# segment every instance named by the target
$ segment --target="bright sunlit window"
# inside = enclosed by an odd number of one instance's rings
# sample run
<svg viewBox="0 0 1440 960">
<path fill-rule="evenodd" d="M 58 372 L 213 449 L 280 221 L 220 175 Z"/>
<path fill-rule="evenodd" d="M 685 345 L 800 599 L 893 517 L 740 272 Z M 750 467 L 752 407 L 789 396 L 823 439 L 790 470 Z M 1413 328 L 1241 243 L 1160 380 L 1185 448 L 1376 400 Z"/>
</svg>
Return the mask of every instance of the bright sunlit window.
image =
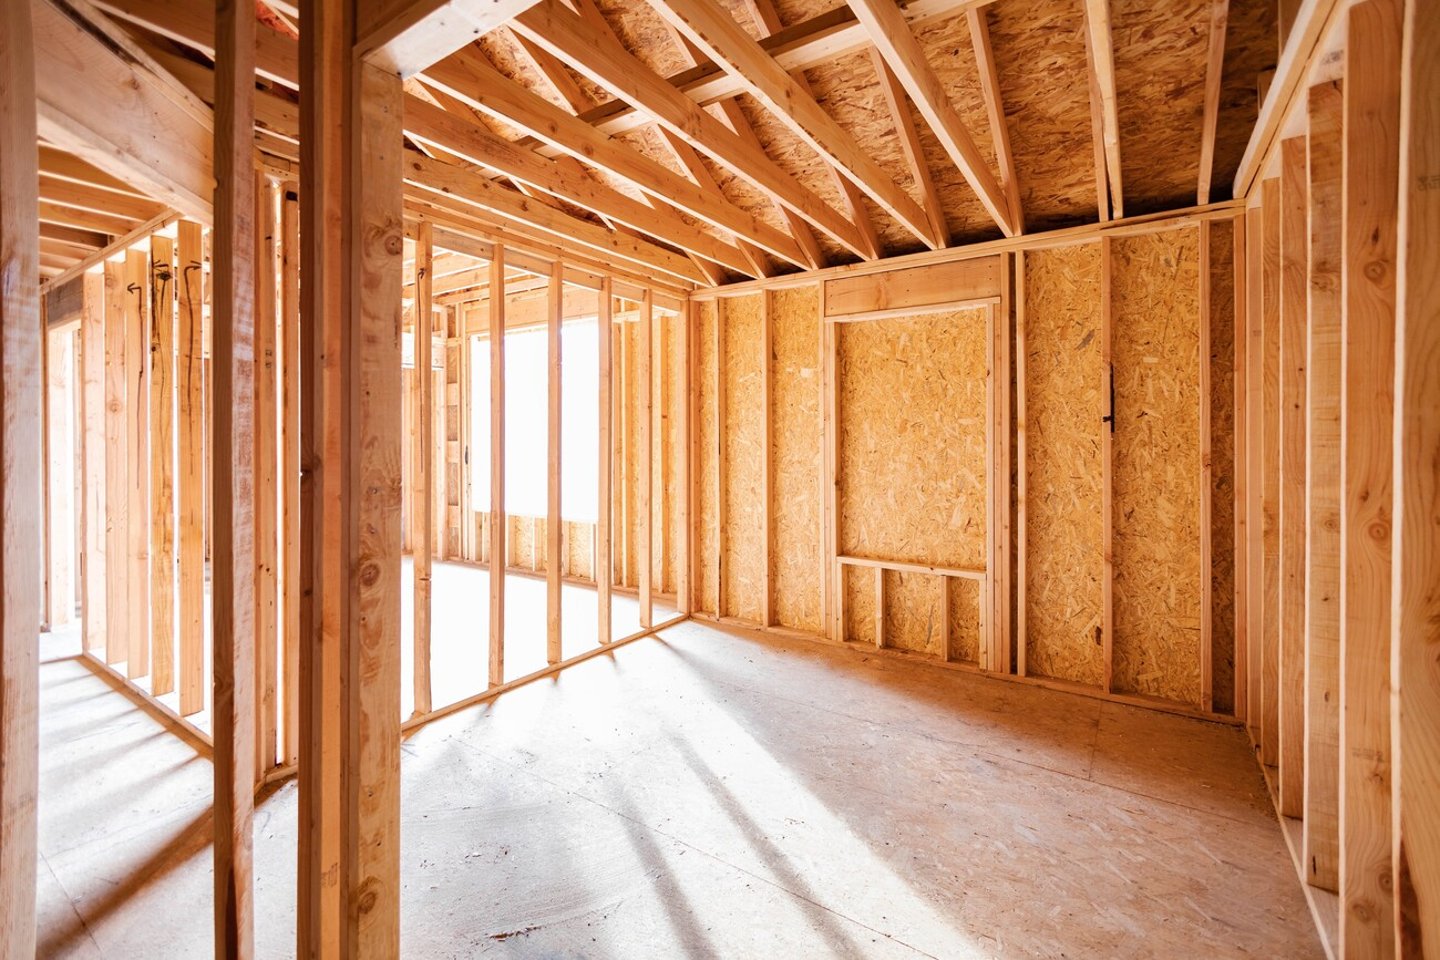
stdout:
<svg viewBox="0 0 1440 960">
<path fill-rule="evenodd" d="M 514 516 L 544 516 L 547 512 L 548 386 L 548 332 L 542 329 L 508 333 L 505 342 L 506 420 L 505 511 Z M 563 519 L 590 523 L 597 520 L 598 449 L 597 391 L 598 387 L 597 320 L 589 318 L 564 324 L 561 336 L 562 357 L 561 510 Z M 471 338 L 471 501 L 476 512 L 490 511 L 489 467 L 490 433 L 490 363 L 488 338 Z"/>
</svg>

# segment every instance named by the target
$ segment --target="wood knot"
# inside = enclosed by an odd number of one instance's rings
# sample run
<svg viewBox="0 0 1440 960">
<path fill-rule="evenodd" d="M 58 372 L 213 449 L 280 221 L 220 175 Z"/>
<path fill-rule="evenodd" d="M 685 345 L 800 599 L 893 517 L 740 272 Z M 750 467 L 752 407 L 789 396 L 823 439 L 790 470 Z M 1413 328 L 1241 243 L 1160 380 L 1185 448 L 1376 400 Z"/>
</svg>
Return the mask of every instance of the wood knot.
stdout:
<svg viewBox="0 0 1440 960">
<path fill-rule="evenodd" d="M 362 564 L 360 571 L 360 581 L 363 586 L 370 587 L 379 582 L 380 578 L 380 565 L 372 561 Z"/>
</svg>

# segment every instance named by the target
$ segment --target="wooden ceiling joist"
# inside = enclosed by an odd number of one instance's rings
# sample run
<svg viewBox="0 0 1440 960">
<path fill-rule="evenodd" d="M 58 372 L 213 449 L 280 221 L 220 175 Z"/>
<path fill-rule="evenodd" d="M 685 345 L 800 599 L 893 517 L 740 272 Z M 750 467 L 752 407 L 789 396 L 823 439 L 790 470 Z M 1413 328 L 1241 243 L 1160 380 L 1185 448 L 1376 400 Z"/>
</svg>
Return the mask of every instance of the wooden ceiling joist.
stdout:
<svg viewBox="0 0 1440 960">
<path fill-rule="evenodd" d="M 606 135 L 511 80 L 472 52 L 466 51 L 426 70 L 425 83 L 444 91 L 474 109 L 518 127 L 556 148 L 552 152 L 566 154 L 589 166 L 615 176 L 701 220 L 755 244 L 782 259 L 804 265 L 795 241 L 727 201 L 719 192 L 705 191 L 658 163 Z"/>
<path fill-rule="evenodd" d="M 1122 219 L 1124 215 L 1117 99 L 1109 0 L 1085 0 L 1085 15 L 1088 62 L 1092 96 L 1098 96 L 1098 113 L 1101 123 L 1101 137 L 1104 147 L 1107 186 L 1111 215 L 1115 219 Z"/>
<path fill-rule="evenodd" d="M 41 174 L 57 179 L 127 195 L 131 197 L 146 197 L 130 185 L 112 176 L 75 156 L 64 151 L 42 143 L 39 147 L 39 169 Z"/>
<path fill-rule="evenodd" d="M 1211 13 L 1207 54 L 1206 75 L 1201 152 L 1197 190 L 1197 205 L 1209 204 L 1213 177 L 1214 154 L 1218 125 L 1219 106 L 1223 76 L 1229 0 L 1211 0 Z"/>
<path fill-rule="evenodd" d="M 651 5 L 708 56 L 738 79 L 746 92 L 768 108 L 773 115 L 846 176 L 869 197 L 932 249 L 940 245 L 922 209 L 849 133 L 816 102 L 729 14 L 709 0 L 651 0 Z"/>
<path fill-rule="evenodd" d="M 39 234 L 42 239 L 49 239 L 87 247 L 98 250 L 106 246 L 110 242 L 111 236 L 102 232 L 75 228 L 41 221 L 39 229 Z"/>
<path fill-rule="evenodd" d="M 210 219 L 214 183 L 211 170 L 213 132 L 208 109 L 144 53 L 127 35 L 83 0 L 33 0 L 37 60 L 47 65 L 37 73 L 37 112 L 40 137 L 158 200 L 206 223 Z"/>
<path fill-rule="evenodd" d="M 215 55 L 214 24 L 214 9 L 206 4 L 197 2 L 175 3 L 168 0 L 97 0 L 97 5 L 107 13 L 198 50 L 213 59 Z M 257 74 L 295 90 L 299 87 L 298 52 L 295 40 L 270 29 L 261 28 L 256 31 L 255 67 Z"/>
<path fill-rule="evenodd" d="M 446 198 L 446 205 L 462 204 L 486 210 L 493 214 L 575 242 L 613 257 L 628 260 L 642 267 L 660 271 L 682 280 L 702 283 L 706 280 L 684 256 L 672 253 L 646 241 L 637 240 L 535 203 L 515 192 L 457 166 L 412 153 L 404 158 L 405 182 Z"/>
<path fill-rule="evenodd" d="M 986 210 L 1007 237 L 1020 232 L 1002 188 L 990 169 L 899 9 L 887 0 L 849 0 L 851 9 L 868 30 L 874 43 Z"/>
<path fill-rule="evenodd" d="M 923 197 L 923 208 L 943 246 L 949 246 L 949 231 L 931 170 L 924 154 L 904 89 L 879 50 L 872 46 L 869 53 L 899 140 L 902 153 L 909 167 L 912 177 Z"/>
<path fill-rule="evenodd" d="M 860 257 L 865 248 L 854 225 L 779 168 L 768 156 L 705 112 L 696 103 L 650 69 L 615 39 L 599 35 L 580 17 L 555 0 L 544 0 L 516 18 L 512 27 L 620 99 L 626 100 L 699 150 L 765 192 L 774 194 L 788 207 Z"/>
<path fill-rule="evenodd" d="M 74 208 L 42 199 L 39 203 L 39 216 L 41 222 L 82 230 L 87 230 L 117 236 L 126 234 L 138 224 L 138 220 Z"/>
<path fill-rule="evenodd" d="M 1008 125 L 999 85 L 998 73 L 991 45 L 988 19 L 985 7 L 972 7 L 965 11 L 976 61 L 977 70 L 989 120 L 993 144 L 1000 175 L 1000 182 L 1008 203 L 1011 220 L 1019 234 L 1024 232 L 1024 219 Z"/>
<path fill-rule="evenodd" d="M 356 25 L 358 40 L 355 50 L 360 58 L 405 77 L 411 76 L 496 28 L 532 4 L 535 0 L 408 0 L 408 2 L 373 5 L 382 13 Z M 367 5 L 362 4 L 359 10 L 368 10 Z"/>
<path fill-rule="evenodd" d="M 747 265 L 738 249 L 690 226 L 668 209 L 655 209 L 560 166 L 557 162 L 517 146 L 476 123 L 414 97 L 406 97 L 404 123 L 408 135 L 477 164 L 518 179 L 599 214 L 615 218 L 649 234 L 744 273 Z"/>
<path fill-rule="evenodd" d="M 137 220 L 145 220 L 157 215 L 165 208 L 163 204 L 129 194 L 120 193 L 50 176 L 42 172 L 39 178 L 39 192 L 42 199 L 74 208 Z"/>
</svg>

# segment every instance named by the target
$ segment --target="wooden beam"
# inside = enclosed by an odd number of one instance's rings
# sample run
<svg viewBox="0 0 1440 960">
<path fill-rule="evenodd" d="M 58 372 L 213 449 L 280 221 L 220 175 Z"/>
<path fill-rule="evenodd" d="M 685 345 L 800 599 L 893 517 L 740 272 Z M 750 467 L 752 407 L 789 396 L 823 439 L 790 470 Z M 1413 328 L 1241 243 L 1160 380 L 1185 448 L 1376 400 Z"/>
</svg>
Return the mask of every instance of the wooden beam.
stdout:
<svg viewBox="0 0 1440 960">
<path fill-rule="evenodd" d="M 148 397 L 148 338 L 149 261 L 145 250 L 131 249 L 125 257 L 123 298 L 126 347 L 125 388 L 128 394 L 126 413 L 128 423 L 127 444 L 128 542 L 124 556 L 130 568 L 128 577 L 126 677 L 133 680 L 147 676 L 150 671 L 150 634 L 149 489 L 150 471 Z"/>
<path fill-rule="evenodd" d="M 1264 181 L 1262 195 L 1261 303 L 1262 307 L 1261 394 L 1260 438 L 1262 561 L 1260 569 L 1260 631 L 1258 636 L 1260 655 L 1260 756 L 1262 765 L 1274 767 L 1279 760 L 1279 674 L 1280 592 L 1279 588 L 1280 400 L 1280 239 L 1281 207 L 1279 178 Z"/>
<path fill-rule="evenodd" d="M 152 650 L 151 694 L 156 697 L 175 691 L 175 508 L 174 497 L 175 459 L 175 293 L 174 240 L 158 234 L 151 238 L 149 317 L 149 347 L 150 519 L 150 630 Z"/>
<path fill-rule="evenodd" d="M 488 296 L 490 379 L 490 550 L 488 568 L 489 590 L 489 687 L 496 687 L 504 683 L 505 609 L 505 573 L 507 562 L 507 523 L 505 505 L 505 298 L 501 295 Z M 496 246 L 490 265 L 490 289 L 492 293 L 504 291 L 505 275 L 504 247 Z"/>
<path fill-rule="evenodd" d="M 83 0 L 67 0 L 65 10 L 47 0 L 34 2 L 36 55 L 47 67 L 38 73 L 36 88 L 39 132 L 47 141 L 185 214 L 208 222 L 212 213 L 212 130 L 208 110 L 131 41 L 126 34 Z"/>
<path fill-rule="evenodd" d="M 858 230 L 824 202 L 778 168 L 763 151 L 741 138 L 648 68 L 612 37 L 595 36 L 593 30 L 556 0 L 544 0 L 515 19 L 514 28 L 611 93 L 652 115 L 656 121 L 742 178 L 781 198 L 785 205 L 859 255 L 864 253 Z"/>
<path fill-rule="evenodd" d="M 761 427 L 760 475 L 761 517 L 761 626 L 770 627 L 774 622 L 773 545 L 774 476 L 772 439 L 774 394 L 773 373 L 774 346 L 773 319 L 771 311 L 771 293 L 763 290 L 760 294 L 760 371 L 759 400 Z"/>
<path fill-rule="evenodd" d="M 1024 232 L 1024 218 L 1010 135 L 999 84 L 998 72 L 991 45 L 986 6 L 973 6 L 966 9 L 967 21 L 990 126 L 992 142 L 999 171 L 999 181 L 1007 201 L 1010 218 L 1018 235 Z"/>
<path fill-rule="evenodd" d="M 694 607 L 692 589 L 694 555 L 691 522 L 696 507 L 692 479 L 694 470 L 693 445 L 694 426 L 692 412 L 694 406 L 692 397 L 693 379 L 692 345 L 694 341 L 693 304 L 687 299 L 682 305 L 677 321 L 678 334 L 679 386 L 673 395 L 674 408 L 669 415 L 678 426 L 675 431 L 675 449 L 677 502 L 674 513 L 674 528 L 679 541 L 674 554 L 678 559 L 675 575 L 676 606 L 678 614 L 689 615 Z"/>
<path fill-rule="evenodd" d="M 1093 93 L 1097 93 L 1107 176 L 1107 191 L 1110 201 L 1111 216 L 1116 219 L 1124 218 L 1120 150 L 1120 139 L 1109 0 L 1085 0 L 1085 15 L 1088 61 Z"/>
<path fill-rule="evenodd" d="M 545 565 L 546 575 L 547 630 L 547 663 L 554 665 L 562 659 L 562 493 L 562 360 L 563 278 L 557 270 L 550 276 L 547 292 L 547 500 Z"/>
<path fill-rule="evenodd" d="M 256 723 L 253 692 L 256 637 L 254 444 L 255 440 L 255 182 L 253 168 L 253 69 L 256 22 L 251 6 L 229 0 L 220 0 L 216 7 L 217 85 L 214 150 L 216 175 L 211 357 L 214 378 L 212 488 L 213 505 L 212 564 L 214 797 L 213 801 L 215 957 L 219 960 L 247 960 L 254 955 L 253 807 Z"/>
<path fill-rule="evenodd" d="M 1340 714 L 1341 840 L 1339 950 L 1346 956 L 1391 956 L 1394 951 L 1391 761 L 1391 684 L 1393 479 L 1397 228 L 1402 0 L 1366 0 L 1350 8 L 1344 72 L 1344 211 L 1342 353 L 1341 601 L 1342 618 Z"/>
<path fill-rule="evenodd" d="M 1397 352 L 1396 439 L 1393 661 L 1392 676 L 1398 678 L 1394 718 L 1395 878 L 1398 956 L 1413 957 L 1433 948 L 1440 934 L 1440 821 L 1435 784 L 1440 778 L 1440 759 L 1435 732 L 1440 727 L 1440 681 L 1434 668 L 1436 625 L 1440 620 L 1434 574 L 1440 567 L 1440 514 L 1435 465 L 1440 456 L 1440 289 L 1432 257 L 1440 238 L 1440 196 L 1430 175 L 1440 167 L 1440 121 L 1433 93 L 1440 84 L 1440 22 L 1431 6 L 1412 0 L 1406 3 L 1400 99 L 1400 200 L 1397 275 Z"/>
<path fill-rule="evenodd" d="M 83 314 L 80 327 L 81 379 L 81 422 L 83 562 L 82 592 L 83 650 L 97 656 L 107 643 L 107 597 L 106 530 L 108 522 L 106 479 L 107 451 L 106 432 L 106 395 L 105 295 L 103 270 L 90 270 L 83 277 Z"/>
<path fill-rule="evenodd" d="M 300 486 L 302 470 L 300 427 L 301 390 L 300 367 L 301 348 L 299 266 L 301 250 L 298 184 L 293 181 L 282 183 L 280 231 L 281 244 L 280 335 L 282 408 L 281 447 L 282 544 L 283 586 L 280 592 L 283 605 L 282 653 L 285 682 L 281 763 L 288 765 L 298 764 L 300 736 L 299 723 L 300 594 Z"/>
<path fill-rule="evenodd" d="M 1207 53 L 1201 148 L 1197 194 L 1197 205 L 1204 205 L 1210 202 L 1220 100 L 1223 78 L 1229 0 L 1210 0 L 1210 20 Z"/>
<path fill-rule="evenodd" d="M 0 369 L 0 491 L 5 507 L 0 513 L 0 697 L 0 941 L 14 957 L 31 957 L 36 949 L 37 800 L 39 772 L 38 741 L 38 647 L 35 636 L 42 616 L 40 601 L 41 504 L 39 495 L 43 342 L 38 287 L 38 235 L 35 186 L 37 174 L 35 95 L 36 75 L 31 13 L 27 3 L 8 3 L 0 11 L 0 277 Z"/>
<path fill-rule="evenodd" d="M 178 659 L 179 714 L 186 717 L 204 709 L 205 625 L 205 554 L 204 533 L 206 492 L 204 470 L 204 352 L 202 315 L 204 304 L 204 254 L 200 224 L 186 220 L 178 225 L 177 273 L 178 319 L 176 373 L 178 470 L 175 484 L 178 513 L 177 557 Z"/>
<path fill-rule="evenodd" d="M 1007 238 L 1020 232 L 1001 187 L 988 166 L 921 47 L 898 8 L 886 0 L 851 0 L 850 7 L 868 30 L 871 38 L 952 160 L 989 214 Z"/>
<path fill-rule="evenodd" d="M 636 510 L 639 515 L 637 553 L 638 592 L 640 627 L 647 630 L 653 625 L 653 540 L 652 527 L 654 515 L 654 450 L 655 436 L 652 419 L 654 399 L 651 371 L 654 361 L 654 317 L 651 291 L 647 289 L 642 292 L 639 321 L 640 327 L 639 348 L 635 366 L 637 397 L 636 411 L 637 431 L 636 446 L 639 465 L 636 494 Z"/>
<path fill-rule="evenodd" d="M 165 205 L 146 198 L 138 198 L 126 193 L 119 193 L 42 174 L 39 180 L 40 195 L 43 200 L 93 212 L 123 217 L 138 221 L 151 219 L 165 211 Z"/>
<path fill-rule="evenodd" d="M 1199 644 L 1200 690 L 1199 707 L 1207 712 L 1214 711 L 1214 626 L 1217 618 L 1213 598 L 1214 563 L 1213 534 L 1213 509 L 1214 489 L 1212 460 L 1213 452 L 1212 423 L 1213 384 L 1212 359 L 1212 285 L 1212 226 L 1209 220 L 1199 223 L 1199 315 L 1198 416 L 1200 465 L 1198 476 L 1200 494 L 1199 513 L 1199 570 L 1198 585 L 1201 611 Z M 1017 376 L 1017 383 L 1024 382 Z"/>
<path fill-rule="evenodd" d="M 110 627 L 105 644 L 105 663 L 112 665 L 128 660 L 129 630 L 129 429 L 126 351 L 123 266 L 117 261 L 108 261 L 103 264 L 105 341 L 105 465 L 106 511 L 105 517 L 106 585 L 107 622 Z"/>
<path fill-rule="evenodd" d="M 1110 398 L 1114 397 L 1114 374 L 1112 358 L 1113 294 L 1112 240 L 1107 236 L 1101 237 L 1101 326 L 1100 339 L 1103 386 L 1100 394 L 1102 408 L 1099 419 L 1109 422 L 1101 428 L 1102 504 L 1102 555 L 1103 559 L 1101 628 L 1102 634 L 1103 690 L 1107 693 L 1113 692 L 1114 626 L 1113 582 L 1114 578 L 1113 547 L 1113 455 L 1114 411 Z"/>
<path fill-rule="evenodd" d="M 595 534 L 594 567 L 597 590 L 598 625 L 597 635 L 599 646 L 611 643 L 612 575 L 612 480 L 614 460 L 612 381 L 613 377 L 612 350 L 613 333 L 611 279 L 602 276 L 599 298 L 597 322 L 598 390 L 597 406 L 598 466 L 597 518 Z"/>
<path fill-rule="evenodd" d="M 1282 143 L 1280 235 L 1281 277 L 1279 348 L 1279 460 L 1280 474 L 1278 506 L 1279 542 L 1278 592 L 1279 614 L 1279 655 L 1278 806 L 1282 816 L 1301 817 L 1304 811 L 1305 678 L 1304 643 L 1306 564 L 1306 417 L 1308 206 L 1305 138 L 1296 136 Z"/>
<path fill-rule="evenodd" d="M 413 575 L 413 684 L 414 715 L 423 716 L 432 710 L 431 657 L 431 606 L 432 602 L 431 559 L 434 548 L 434 514 L 432 503 L 435 493 L 432 467 L 435 442 L 432 355 L 434 313 L 432 300 L 433 234 L 430 223 L 420 223 L 416 243 L 416 279 L 414 312 L 415 402 L 414 411 L 417 454 L 414 458 L 411 507 Z"/>
<path fill-rule="evenodd" d="M 138 222 L 132 219 L 99 213 L 41 200 L 38 206 L 38 214 L 40 222 L 113 236 L 126 235 L 136 228 Z"/>
<path fill-rule="evenodd" d="M 709 0 L 652 0 L 651 6 L 704 53 L 739 79 L 744 89 L 821 156 L 848 177 L 861 190 L 933 250 L 941 245 L 922 209 L 903 191 L 890 174 L 883 170 L 859 143 L 817 104 L 812 95 L 770 57 L 732 17 Z"/>
<path fill-rule="evenodd" d="M 924 209 L 936 236 L 940 238 L 942 246 L 948 246 L 950 241 L 949 229 L 929 165 L 920 142 L 917 129 L 912 117 L 904 88 L 878 49 L 871 45 L 869 53 L 890 113 L 902 151 L 914 182 L 922 197 Z"/>
<path fill-rule="evenodd" d="M 257 728 L 255 773 L 258 785 L 277 762 L 279 649 L 278 588 L 277 570 L 280 515 L 277 494 L 278 455 L 277 370 L 278 303 L 277 274 L 277 193 L 275 185 L 263 171 L 255 171 L 255 315 L 254 540 L 256 558 L 255 577 L 255 685 Z"/>
<path fill-rule="evenodd" d="M 422 70 L 501 25 L 532 4 L 535 0 L 406 0 L 402 3 L 362 0 L 357 6 L 358 17 L 356 55 L 382 69 L 408 77 Z"/>
<path fill-rule="evenodd" d="M 1339 850 L 1339 790 L 1340 576 L 1341 368 L 1342 118 L 1343 96 L 1338 80 L 1310 88 L 1308 104 L 1307 181 L 1309 238 L 1307 277 L 1308 354 L 1306 361 L 1307 465 L 1306 497 L 1305 638 L 1306 737 L 1302 856 L 1308 883 L 1332 892 L 1338 892 Z"/>
</svg>

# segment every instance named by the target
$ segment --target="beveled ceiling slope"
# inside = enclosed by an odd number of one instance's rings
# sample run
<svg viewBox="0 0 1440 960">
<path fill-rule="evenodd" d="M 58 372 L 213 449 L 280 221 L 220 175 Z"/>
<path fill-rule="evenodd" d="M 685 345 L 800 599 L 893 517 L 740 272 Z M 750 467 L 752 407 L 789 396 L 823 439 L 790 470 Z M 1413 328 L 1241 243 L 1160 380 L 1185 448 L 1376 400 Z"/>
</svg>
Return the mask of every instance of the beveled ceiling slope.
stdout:
<svg viewBox="0 0 1440 960">
<path fill-rule="evenodd" d="M 1274 4 L 1247 0 L 718 0 L 542 0 L 519 17 L 407 82 L 407 214 L 591 267 L 657 279 L 676 288 L 880 257 L 1225 199 L 1256 114 L 1259 78 L 1276 60 Z M 147 52 L 208 103 L 212 93 L 213 6 L 201 0 L 99 0 Z M 259 1 L 257 146 L 282 171 L 297 162 L 297 11 L 290 3 Z"/>
</svg>

